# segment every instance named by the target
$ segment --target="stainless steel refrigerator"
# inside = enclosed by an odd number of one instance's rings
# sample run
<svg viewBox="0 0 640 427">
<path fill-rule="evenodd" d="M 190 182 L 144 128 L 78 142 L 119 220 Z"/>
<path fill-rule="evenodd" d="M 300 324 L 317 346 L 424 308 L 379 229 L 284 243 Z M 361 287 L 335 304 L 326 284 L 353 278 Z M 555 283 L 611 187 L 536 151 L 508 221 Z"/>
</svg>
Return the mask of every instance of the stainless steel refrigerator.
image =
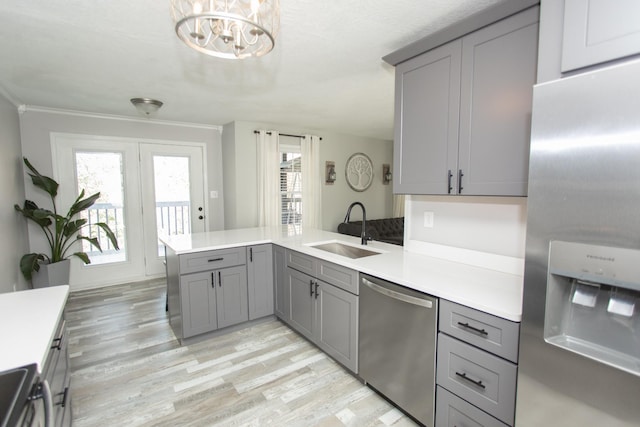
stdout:
<svg viewBox="0 0 640 427">
<path fill-rule="evenodd" d="M 562 426 L 640 426 L 640 60 L 537 85 L 534 89 L 525 269 L 516 414 L 516 427 Z"/>
</svg>

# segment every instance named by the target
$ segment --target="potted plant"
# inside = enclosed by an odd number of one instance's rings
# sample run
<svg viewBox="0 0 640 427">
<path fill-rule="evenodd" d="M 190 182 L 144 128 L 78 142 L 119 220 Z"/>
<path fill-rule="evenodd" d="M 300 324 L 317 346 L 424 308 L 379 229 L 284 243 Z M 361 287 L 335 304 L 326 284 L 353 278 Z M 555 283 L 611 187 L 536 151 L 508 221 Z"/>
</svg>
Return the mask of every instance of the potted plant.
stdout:
<svg viewBox="0 0 640 427">
<path fill-rule="evenodd" d="M 25 200 L 24 206 L 14 205 L 15 209 L 28 219 L 32 221 L 41 228 L 48 242 L 50 249 L 50 253 L 27 253 L 20 259 L 20 268 L 22 273 L 27 280 L 32 280 L 34 287 L 45 285 L 68 284 L 70 256 L 75 256 L 87 264 L 91 263 L 88 254 L 81 251 L 70 253 L 75 242 L 85 240 L 102 252 L 100 244 L 96 237 L 88 237 L 81 234 L 82 230 L 90 226 L 87 219 L 77 218 L 78 214 L 92 206 L 100 196 L 99 192 L 84 198 L 84 188 L 64 216 L 58 213 L 56 200 L 59 184 L 51 178 L 40 174 L 25 157 L 24 163 L 28 169 L 33 185 L 43 190 L 50 196 L 53 210 L 41 208 L 31 200 Z M 101 228 L 115 249 L 119 249 L 115 235 L 107 224 L 102 221 L 91 225 Z M 58 267 L 62 271 L 60 280 L 51 279 L 51 274 L 45 275 L 41 272 L 37 274 L 43 268 L 47 270 Z"/>
</svg>

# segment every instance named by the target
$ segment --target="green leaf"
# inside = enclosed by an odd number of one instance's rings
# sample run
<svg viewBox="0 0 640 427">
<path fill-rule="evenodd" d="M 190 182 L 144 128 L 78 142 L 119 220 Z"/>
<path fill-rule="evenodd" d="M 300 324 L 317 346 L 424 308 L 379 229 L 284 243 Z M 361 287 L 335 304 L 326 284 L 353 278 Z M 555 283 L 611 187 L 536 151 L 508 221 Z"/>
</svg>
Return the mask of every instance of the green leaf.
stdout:
<svg viewBox="0 0 640 427">
<path fill-rule="evenodd" d="M 15 210 L 19 212 L 28 219 L 33 221 L 39 225 L 44 228 L 52 224 L 52 219 L 48 218 L 54 214 L 50 211 L 41 209 L 32 201 L 26 200 L 23 209 L 18 204 L 14 205 Z"/>
<path fill-rule="evenodd" d="M 84 236 L 79 235 L 77 238 L 77 240 L 83 240 L 87 241 L 92 245 L 96 247 L 101 253 L 102 251 L 99 241 L 96 237 L 91 238 Z"/>
<path fill-rule="evenodd" d="M 50 178 L 39 173 L 31 164 L 26 157 L 22 159 L 27 167 L 31 172 L 29 174 L 32 180 L 32 182 L 36 187 L 40 188 L 49 194 L 54 199 L 57 195 L 57 191 L 59 186 L 57 182 Z"/>
<path fill-rule="evenodd" d="M 105 233 L 113 246 L 116 250 L 120 249 L 115 235 L 107 224 L 102 222 L 100 222 L 95 224 L 95 225 L 100 227 Z"/>
<path fill-rule="evenodd" d="M 33 271 L 39 271 L 40 266 L 38 261 L 46 261 L 45 255 L 41 254 L 33 253 L 23 255 L 20 261 L 20 268 L 23 275 L 27 280 L 31 280 Z"/>
<path fill-rule="evenodd" d="M 90 264 L 91 262 L 88 256 L 85 252 L 77 252 L 72 254 L 74 256 L 75 256 L 80 259 L 85 263 L 83 264 Z"/>
<path fill-rule="evenodd" d="M 78 213 L 87 209 L 94 204 L 96 200 L 100 197 L 100 192 L 93 194 L 93 195 L 81 200 L 84 194 L 84 189 L 71 207 L 70 208 L 67 217 L 71 218 Z"/>
<path fill-rule="evenodd" d="M 63 234 L 65 237 L 69 237 L 76 233 L 87 223 L 87 219 L 79 219 L 77 220 L 68 222 L 64 226 Z"/>
</svg>

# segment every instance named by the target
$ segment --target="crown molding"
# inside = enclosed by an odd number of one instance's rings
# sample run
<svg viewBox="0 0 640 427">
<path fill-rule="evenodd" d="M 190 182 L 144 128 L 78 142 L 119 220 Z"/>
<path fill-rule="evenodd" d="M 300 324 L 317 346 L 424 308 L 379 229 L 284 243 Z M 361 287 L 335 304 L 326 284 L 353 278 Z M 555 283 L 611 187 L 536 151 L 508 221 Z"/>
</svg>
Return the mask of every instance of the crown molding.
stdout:
<svg viewBox="0 0 640 427">
<path fill-rule="evenodd" d="M 110 120 L 134 122 L 139 123 L 151 123 L 161 125 L 178 126 L 211 130 L 216 130 L 222 134 L 223 126 L 217 125 L 209 125 L 197 123 L 182 122 L 144 118 L 139 118 L 99 113 L 94 113 L 45 107 L 28 105 L 20 105 L 19 108 L 24 112 L 28 111 L 71 116 L 90 118 L 94 118 Z"/>
</svg>

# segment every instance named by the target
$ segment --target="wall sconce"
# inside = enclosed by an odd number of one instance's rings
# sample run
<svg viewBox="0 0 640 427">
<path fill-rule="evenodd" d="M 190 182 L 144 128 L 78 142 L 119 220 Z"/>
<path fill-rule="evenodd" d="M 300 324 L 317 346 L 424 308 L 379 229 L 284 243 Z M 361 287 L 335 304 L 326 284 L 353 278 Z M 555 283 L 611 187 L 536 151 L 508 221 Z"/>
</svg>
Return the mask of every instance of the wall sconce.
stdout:
<svg viewBox="0 0 640 427">
<path fill-rule="evenodd" d="M 392 180 L 392 175 L 389 164 L 383 164 L 382 167 L 382 172 L 383 184 L 388 185 Z"/>
<path fill-rule="evenodd" d="M 325 172 L 325 183 L 330 185 L 334 184 L 335 181 L 337 176 L 335 169 L 335 162 L 331 161 L 326 161 Z"/>
</svg>

